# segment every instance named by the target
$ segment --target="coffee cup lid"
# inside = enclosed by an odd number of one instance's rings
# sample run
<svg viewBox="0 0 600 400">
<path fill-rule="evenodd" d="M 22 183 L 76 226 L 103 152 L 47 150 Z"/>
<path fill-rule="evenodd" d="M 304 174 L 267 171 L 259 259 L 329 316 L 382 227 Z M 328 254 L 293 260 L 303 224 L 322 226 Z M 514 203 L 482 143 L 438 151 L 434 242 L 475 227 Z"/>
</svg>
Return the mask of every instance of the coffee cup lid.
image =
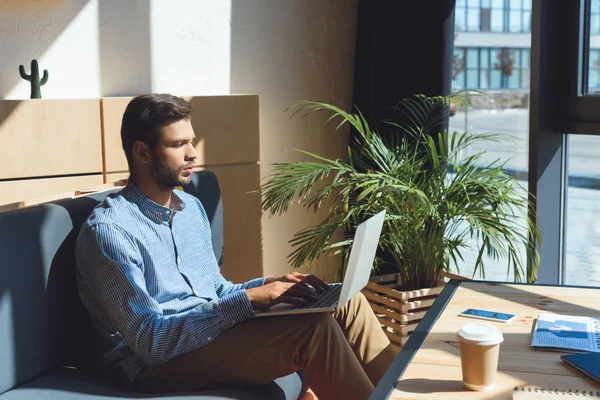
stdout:
<svg viewBox="0 0 600 400">
<path fill-rule="evenodd" d="M 477 342 L 483 345 L 491 345 L 501 343 L 503 340 L 503 335 L 497 327 L 489 323 L 481 322 L 465 323 L 456 335 L 467 341 Z"/>
</svg>

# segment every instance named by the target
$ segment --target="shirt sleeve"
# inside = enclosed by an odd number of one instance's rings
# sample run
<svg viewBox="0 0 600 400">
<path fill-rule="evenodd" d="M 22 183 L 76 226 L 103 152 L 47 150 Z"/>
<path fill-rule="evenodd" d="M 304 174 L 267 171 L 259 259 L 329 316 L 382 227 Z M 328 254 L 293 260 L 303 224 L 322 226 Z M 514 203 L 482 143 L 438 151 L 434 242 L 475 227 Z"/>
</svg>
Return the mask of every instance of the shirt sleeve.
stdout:
<svg viewBox="0 0 600 400">
<path fill-rule="evenodd" d="M 140 252 L 133 240 L 125 231 L 114 225 L 102 223 L 85 227 L 78 239 L 76 256 L 79 274 L 90 293 L 108 317 L 114 328 L 118 331 L 132 351 L 147 364 L 154 365 L 165 362 L 176 356 L 201 347 L 209 343 L 223 331 L 253 316 L 254 311 L 244 290 L 229 290 L 218 298 L 204 303 L 189 311 L 167 316 L 163 314 L 158 303 L 147 293 L 143 270 L 144 266 Z"/>
<path fill-rule="evenodd" d="M 219 273 L 215 281 L 215 290 L 220 299 L 223 296 L 229 295 L 237 291 L 258 287 L 263 286 L 266 279 L 266 277 L 256 278 L 242 284 L 234 284 L 226 279 Z"/>
</svg>

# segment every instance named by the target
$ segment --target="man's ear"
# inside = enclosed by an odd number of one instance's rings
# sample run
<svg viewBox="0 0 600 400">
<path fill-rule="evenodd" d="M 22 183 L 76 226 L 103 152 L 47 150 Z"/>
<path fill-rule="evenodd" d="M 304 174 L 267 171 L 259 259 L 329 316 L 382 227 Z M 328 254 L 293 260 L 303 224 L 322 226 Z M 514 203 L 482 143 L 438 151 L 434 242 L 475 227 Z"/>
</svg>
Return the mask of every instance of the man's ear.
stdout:
<svg viewBox="0 0 600 400">
<path fill-rule="evenodd" d="M 147 164 L 151 162 L 151 154 L 149 146 L 145 143 L 141 141 L 136 141 L 133 146 L 133 158 L 137 160 L 142 164 Z"/>
</svg>

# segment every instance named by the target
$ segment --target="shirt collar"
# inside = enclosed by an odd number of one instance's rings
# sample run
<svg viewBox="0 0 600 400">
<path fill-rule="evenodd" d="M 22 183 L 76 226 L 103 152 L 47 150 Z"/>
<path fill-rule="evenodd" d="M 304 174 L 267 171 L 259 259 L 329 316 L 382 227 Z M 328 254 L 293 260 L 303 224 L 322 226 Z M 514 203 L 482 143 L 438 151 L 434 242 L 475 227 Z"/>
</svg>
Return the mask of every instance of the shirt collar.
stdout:
<svg viewBox="0 0 600 400">
<path fill-rule="evenodd" d="M 130 179 L 124 189 L 122 189 L 121 194 L 127 200 L 137 205 L 140 211 L 148 218 L 156 222 L 161 222 L 168 221 L 175 212 L 182 211 L 185 207 L 185 203 L 173 190 L 171 198 L 170 207 L 162 206 L 149 199 Z"/>
</svg>

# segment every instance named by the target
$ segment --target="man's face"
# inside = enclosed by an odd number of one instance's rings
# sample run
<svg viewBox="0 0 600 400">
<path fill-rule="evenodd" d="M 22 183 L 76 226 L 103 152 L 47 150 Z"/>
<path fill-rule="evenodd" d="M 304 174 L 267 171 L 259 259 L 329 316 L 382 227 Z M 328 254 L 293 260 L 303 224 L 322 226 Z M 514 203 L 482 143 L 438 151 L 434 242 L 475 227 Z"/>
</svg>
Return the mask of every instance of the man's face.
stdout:
<svg viewBox="0 0 600 400">
<path fill-rule="evenodd" d="M 152 154 L 151 174 L 154 180 L 161 189 L 171 189 L 175 187 L 189 183 L 192 175 L 195 161 L 197 154 L 194 148 L 195 135 L 190 120 L 183 119 L 170 124 L 163 128 L 163 132 L 160 136 L 155 149 Z"/>
</svg>

